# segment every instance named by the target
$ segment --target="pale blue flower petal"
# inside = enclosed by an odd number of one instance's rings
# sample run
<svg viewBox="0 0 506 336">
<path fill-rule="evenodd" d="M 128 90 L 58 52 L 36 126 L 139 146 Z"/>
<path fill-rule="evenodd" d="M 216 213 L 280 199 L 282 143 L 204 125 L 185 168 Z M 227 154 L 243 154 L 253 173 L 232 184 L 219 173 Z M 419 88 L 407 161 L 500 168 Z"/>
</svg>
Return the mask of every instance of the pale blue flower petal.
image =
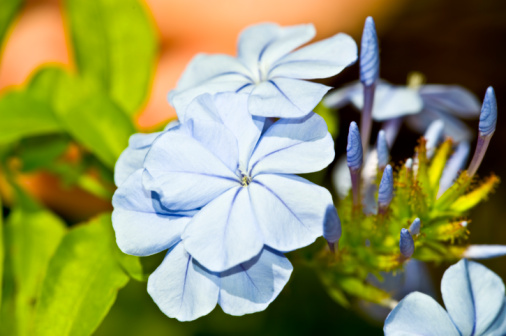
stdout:
<svg viewBox="0 0 506 336">
<path fill-rule="evenodd" d="M 306 43 L 312 39 L 316 33 L 313 25 L 309 24 L 284 27 L 271 23 L 265 23 L 246 28 L 240 35 L 238 45 L 238 59 L 244 64 L 253 72 L 259 72 L 259 66 L 266 70 L 277 60 L 301 45 Z"/>
<path fill-rule="evenodd" d="M 436 120 L 441 120 L 444 124 L 444 135 L 451 138 L 453 142 L 471 141 L 473 137 L 473 133 L 469 127 L 463 122 L 457 118 L 441 110 L 431 107 L 426 107 L 421 113 L 409 116 L 405 119 L 408 126 L 417 132 L 423 134 L 431 123 Z"/>
<path fill-rule="evenodd" d="M 200 96 L 193 101 L 189 106 L 185 115 L 185 121 L 190 119 L 209 120 L 221 123 L 227 127 L 236 137 L 238 145 L 240 166 L 245 168 L 253 150 L 257 143 L 265 123 L 265 119 L 260 117 L 252 117 L 248 110 L 248 94 L 221 93 L 213 96 L 206 94 Z"/>
<path fill-rule="evenodd" d="M 300 119 L 282 119 L 273 124 L 261 137 L 257 146 L 251 158 L 250 163 L 249 170 L 252 176 L 263 173 L 287 173 L 300 174 L 318 171 L 324 168 L 334 160 L 334 146 L 332 138 L 328 132 L 326 124 L 322 117 L 316 114 L 312 113 L 305 117 Z"/>
<path fill-rule="evenodd" d="M 177 213 L 162 208 L 152 196 L 152 192 L 145 190 L 142 185 L 142 169 L 139 169 L 129 177 L 116 191 L 113 197 L 112 203 L 114 207 L 112 215 L 112 221 L 118 246 L 125 253 L 138 256 L 145 256 L 154 254 L 167 249 L 179 240 L 185 226 L 189 221 L 191 217 L 185 217 L 183 212 Z M 185 213 L 191 216 L 192 213 Z"/>
<path fill-rule="evenodd" d="M 149 149 L 154 141 L 162 132 L 157 132 L 155 133 L 145 134 L 139 133 L 132 135 L 129 140 L 129 146 L 122 152 L 115 165 L 114 176 L 114 181 L 116 186 L 120 186 L 132 173 L 143 167 L 144 160 Z"/>
<path fill-rule="evenodd" d="M 480 335 L 492 324 L 502 307 L 505 292 L 504 285 L 500 277 L 481 264 L 463 259 L 456 264 L 448 268 L 444 273 L 441 284 L 441 289 L 443 300 L 447 310 L 453 321 L 463 335 Z"/>
<path fill-rule="evenodd" d="M 161 265 L 149 276 L 147 288 L 148 292 L 163 313 L 170 317 L 178 319 L 180 321 L 187 321 L 194 320 L 209 313 L 213 310 L 217 303 L 219 295 L 219 280 L 218 276 L 209 272 L 204 269 L 197 263 L 193 259 L 185 250 L 181 242 L 168 252 Z"/>
<path fill-rule="evenodd" d="M 474 259 L 486 259 L 500 257 L 506 255 L 506 245 L 469 245 L 462 255 L 463 258 Z"/>
<path fill-rule="evenodd" d="M 185 129 L 180 129 L 162 134 L 153 145 L 145 160 L 144 187 L 158 193 L 161 197 L 162 203 L 169 209 L 188 210 L 200 208 L 227 190 L 239 184 L 239 177 L 233 172 L 212 152 L 208 148 L 211 143 L 203 144 L 189 135 Z M 234 151 L 230 146 L 236 142 L 235 137 L 225 127 L 219 127 L 214 122 L 206 138 L 216 137 L 214 144 L 225 146 L 216 150 L 226 156 L 228 148 L 230 159 Z"/>
<path fill-rule="evenodd" d="M 263 238 L 259 226 L 256 212 L 252 209 L 251 190 L 247 187 L 238 186 L 224 193 L 209 203 L 196 214 L 187 226 L 182 236 L 185 248 L 198 262 L 211 271 L 216 272 L 222 272 L 249 260 L 257 255 L 261 250 L 264 244 Z M 275 213 L 271 213 L 271 217 L 275 217 Z"/>
<path fill-rule="evenodd" d="M 331 108 L 340 108 L 348 104 L 351 100 L 351 95 L 357 90 L 358 84 L 350 84 L 352 85 L 347 85 L 339 89 L 332 91 L 325 96 L 322 102 L 324 106 Z"/>
<path fill-rule="evenodd" d="M 405 297 L 388 316 L 385 321 L 384 330 L 385 336 L 406 336 L 410 335 L 417 336 L 423 335 L 438 336 L 461 336 L 446 311 L 433 299 L 429 296 L 418 292 L 414 292 Z"/>
<path fill-rule="evenodd" d="M 332 198 L 327 189 L 318 186 L 300 177 L 293 175 L 262 174 L 254 177 L 249 187 L 253 208 L 263 235 L 265 244 L 279 251 L 291 251 L 311 244 L 315 239 L 323 234 L 323 226 L 328 206 L 333 205 Z"/>
<path fill-rule="evenodd" d="M 463 87 L 455 85 L 438 85 L 432 84 L 430 85 L 423 85 L 419 88 L 419 92 L 423 100 L 425 105 L 432 105 L 444 110 L 445 112 L 453 114 L 461 118 L 473 118 L 478 116 L 480 111 L 480 102 L 475 95 Z"/>
<path fill-rule="evenodd" d="M 320 84 L 291 78 L 275 78 L 261 83 L 255 86 L 251 93 L 249 100 L 249 112 L 254 115 L 265 117 L 292 118 L 299 118 L 307 115 L 315 107 L 331 87 Z"/>
<path fill-rule="evenodd" d="M 379 82 L 376 87 L 372 115 L 373 119 L 377 121 L 382 121 L 408 115 L 420 113 L 423 107 L 423 102 L 420 96 L 416 90 L 400 86 L 393 86 L 383 82 Z M 364 98 L 362 85 L 357 83 L 354 90 L 349 94 L 351 95 L 350 99 L 354 106 L 360 111 L 363 109 Z"/>
<path fill-rule="evenodd" d="M 262 311 L 277 297 L 288 281 L 293 268 L 288 259 L 278 252 L 265 247 L 260 254 L 251 260 L 220 274 L 221 282 L 221 288 L 218 302 L 225 313 L 237 316 Z"/>
<path fill-rule="evenodd" d="M 369 86 L 374 84 L 379 78 L 379 52 L 378 41 L 374 21 L 372 17 L 367 17 L 365 23 L 362 36 L 361 43 L 360 66 L 360 79 L 363 84 Z"/>
<path fill-rule="evenodd" d="M 506 335 L 506 297 L 503 302 L 503 304 L 501 310 L 492 324 L 486 331 L 483 335 L 492 336 L 502 336 Z"/>
<path fill-rule="evenodd" d="M 190 62 L 181 76 L 176 88 L 170 96 L 174 96 L 179 92 L 218 78 L 223 76 L 234 75 L 239 75 L 250 81 L 248 69 L 240 62 L 235 58 L 231 56 L 222 54 L 214 54 L 210 55 L 201 53 L 195 56 Z"/>
<path fill-rule="evenodd" d="M 195 86 L 183 91 L 177 90 L 170 91 L 168 99 L 170 103 L 176 110 L 179 120 L 185 120 L 185 113 L 190 103 L 197 97 L 203 94 L 212 94 L 224 92 L 250 92 L 253 87 L 253 83 L 248 79 L 239 75 L 234 74 L 230 75 L 224 75 Z"/>
<path fill-rule="evenodd" d="M 352 64 L 357 60 L 357 47 L 355 42 L 350 36 L 343 33 L 339 33 L 331 37 L 311 44 L 293 52 L 280 59 L 273 64 L 269 73 L 269 78 L 287 77 L 303 79 L 325 78 L 333 76 L 341 72 L 343 69 Z"/>
</svg>

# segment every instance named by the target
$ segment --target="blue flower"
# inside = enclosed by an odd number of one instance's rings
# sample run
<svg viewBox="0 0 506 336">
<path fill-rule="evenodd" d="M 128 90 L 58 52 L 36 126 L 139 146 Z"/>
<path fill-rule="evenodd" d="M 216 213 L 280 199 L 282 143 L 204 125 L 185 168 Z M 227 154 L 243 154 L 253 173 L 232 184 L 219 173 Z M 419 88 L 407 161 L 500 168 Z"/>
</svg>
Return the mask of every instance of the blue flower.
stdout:
<svg viewBox="0 0 506 336">
<path fill-rule="evenodd" d="M 301 79 L 325 78 L 336 75 L 346 67 L 355 62 L 357 58 L 357 47 L 352 38 L 345 34 L 339 34 L 294 51 L 293 50 L 311 40 L 315 35 L 315 29 L 311 24 L 283 27 L 269 23 L 252 26 L 246 29 L 241 33 L 238 44 L 238 54 L 236 58 L 221 54 L 213 55 L 199 54 L 190 63 L 178 83 L 177 88 L 169 93 L 169 102 L 179 111 L 183 111 L 194 98 L 203 93 L 232 92 L 241 92 L 249 95 L 248 106 L 251 114 L 259 116 L 296 118 L 305 116 L 318 104 L 330 87 L 320 84 L 306 81 Z"/>
<path fill-rule="evenodd" d="M 453 85 L 421 85 L 416 88 L 405 86 L 396 86 L 383 81 L 379 81 L 376 88 L 372 116 L 375 121 L 383 121 L 403 117 L 409 126 L 419 133 L 424 133 L 428 126 L 435 120 L 443 120 L 445 127 L 445 135 L 452 137 L 455 142 L 472 139 L 472 132 L 465 124 L 456 117 L 465 118 L 473 118 L 478 117 L 480 110 L 480 102 L 471 92 L 459 86 Z M 357 82 L 330 93 L 323 101 L 326 106 L 338 108 L 350 103 L 361 112 L 363 105 L 363 88 L 361 83 Z"/>
<path fill-rule="evenodd" d="M 442 296 L 446 307 L 446 311 L 433 299 L 429 296 L 418 292 L 411 293 L 402 300 L 389 315 L 385 321 L 384 330 L 386 336 L 393 335 L 440 335 L 444 336 L 479 335 L 504 335 L 506 331 L 506 309 L 505 288 L 501 278 L 481 264 L 463 259 L 456 264 L 448 268 L 444 274 L 441 285 Z"/>
<path fill-rule="evenodd" d="M 227 93 L 213 96 L 205 95 L 198 97 L 188 108 L 180 124 L 155 135 L 143 135 L 132 138 L 130 146 L 117 164 L 116 173 L 119 186 L 113 198 L 113 224 L 118 245 L 124 253 L 142 256 L 150 255 L 169 249 L 163 263 L 149 278 L 148 291 L 164 313 L 180 320 L 192 320 L 208 313 L 218 304 L 229 314 L 240 315 L 263 310 L 277 296 L 288 280 L 292 270 L 290 263 L 279 251 L 290 251 L 307 245 L 323 234 L 324 226 L 334 222 L 335 233 L 332 238 L 339 239 L 338 217 L 330 194 L 327 190 L 293 174 L 314 172 L 327 166 L 334 158 L 333 141 L 322 118 L 313 113 L 299 119 L 280 120 L 272 124 L 260 117 L 252 117 L 247 110 L 248 95 Z"/>
</svg>

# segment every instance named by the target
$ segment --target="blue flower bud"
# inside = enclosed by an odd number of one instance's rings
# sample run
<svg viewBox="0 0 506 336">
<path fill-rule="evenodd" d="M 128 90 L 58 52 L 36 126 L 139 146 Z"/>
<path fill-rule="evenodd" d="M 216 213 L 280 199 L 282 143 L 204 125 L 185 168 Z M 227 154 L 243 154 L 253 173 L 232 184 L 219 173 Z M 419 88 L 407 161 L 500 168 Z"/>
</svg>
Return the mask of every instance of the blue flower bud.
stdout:
<svg viewBox="0 0 506 336">
<path fill-rule="evenodd" d="M 412 235 L 416 235 L 420 233 L 420 230 L 421 222 L 419 218 L 416 218 L 412 223 L 410 226 L 409 230 Z"/>
<path fill-rule="evenodd" d="M 333 244 L 338 241 L 340 237 L 342 232 L 340 219 L 334 206 L 330 204 L 327 208 L 324 220 L 323 236 L 329 244 Z"/>
<path fill-rule="evenodd" d="M 489 86 L 486 92 L 481 111 L 479 125 L 479 131 L 481 136 L 491 136 L 494 132 L 496 127 L 497 117 L 497 104 L 494 89 Z"/>
<path fill-rule="evenodd" d="M 402 227 L 400 234 L 400 241 L 399 245 L 401 254 L 405 257 L 409 258 L 413 255 L 414 251 L 414 241 L 410 233 L 407 229 L 403 228 Z"/>
<path fill-rule="evenodd" d="M 391 165 L 387 165 L 383 173 L 381 181 L 379 187 L 378 198 L 378 202 L 380 207 L 385 207 L 389 205 L 393 197 L 393 173 Z"/>
<path fill-rule="evenodd" d="M 405 163 L 406 168 L 408 169 L 412 169 L 413 163 L 413 162 L 412 158 L 408 158 Z"/>
<path fill-rule="evenodd" d="M 350 169 L 354 170 L 358 170 L 362 167 L 363 159 L 363 153 L 361 139 L 358 127 L 355 122 L 351 122 L 349 129 L 347 148 L 346 147 L 347 153 L 347 164 Z"/>
<path fill-rule="evenodd" d="M 378 166 L 381 169 L 387 165 L 389 160 L 389 152 L 388 145 L 386 139 L 385 132 L 381 129 L 378 134 L 377 141 L 378 164 Z"/>
<path fill-rule="evenodd" d="M 367 17 L 365 23 L 361 41 L 360 66 L 360 81 L 366 86 L 371 86 L 379 79 L 379 54 L 378 41 L 374 21 L 371 17 Z"/>
<path fill-rule="evenodd" d="M 440 120 L 434 120 L 428 127 L 423 137 L 426 139 L 426 144 L 427 158 L 431 158 L 434 154 L 435 150 L 439 143 L 443 134 L 444 128 L 444 122 Z"/>
</svg>

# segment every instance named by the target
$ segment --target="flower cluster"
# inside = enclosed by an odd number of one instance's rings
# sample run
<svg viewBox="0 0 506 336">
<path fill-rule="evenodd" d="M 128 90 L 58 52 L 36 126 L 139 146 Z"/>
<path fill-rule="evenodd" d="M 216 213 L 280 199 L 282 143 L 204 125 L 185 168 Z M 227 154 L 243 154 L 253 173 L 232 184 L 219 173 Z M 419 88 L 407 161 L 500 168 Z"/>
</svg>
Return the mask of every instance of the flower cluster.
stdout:
<svg viewBox="0 0 506 336">
<path fill-rule="evenodd" d="M 263 24 L 246 29 L 239 38 L 238 58 L 221 55 L 197 55 L 190 64 L 169 99 L 176 108 L 180 121 L 170 124 L 160 133 L 132 135 L 129 145 L 116 164 L 115 179 L 118 188 L 113 198 L 113 223 L 118 245 L 124 253 L 145 257 L 168 249 L 165 259 L 148 280 L 148 291 L 163 312 L 180 320 L 192 320 L 209 313 L 218 303 L 226 314 L 239 315 L 263 310 L 280 292 L 290 277 L 292 266 L 283 253 L 309 245 L 324 234 L 332 246 L 340 238 L 340 222 L 330 194 L 326 189 L 295 175 L 320 171 L 334 160 L 334 143 L 323 118 L 311 111 L 330 87 L 302 80 L 333 76 L 356 60 L 356 44 L 348 35 L 341 34 L 291 52 L 315 36 L 314 28 L 309 25 L 282 28 L 273 24 Z"/>
<path fill-rule="evenodd" d="M 465 89 L 455 86 L 423 85 L 414 78 L 409 88 L 390 86 L 379 79 L 378 42 L 373 19 L 367 18 L 363 33 L 360 60 L 360 82 L 329 94 L 322 105 L 318 104 L 330 87 L 305 80 L 333 76 L 357 60 L 357 46 L 349 36 L 342 34 L 302 47 L 315 33 L 311 24 L 283 28 L 273 24 L 262 24 L 248 28 L 240 35 L 237 57 L 222 55 L 198 55 L 192 60 L 175 89 L 169 93 L 169 100 L 176 108 L 178 119 L 159 133 L 134 135 L 116 164 L 115 181 L 118 188 L 113 198 L 113 223 L 119 248 L 127 254 L 146 256 L 168 250 L 164 261 L 148 279 L 148 291 L 163 312 L 180 320 L 192 320 L 209 313 L 218 304 L 227 314 L 240 315 L 263 310 L 277 297 L 289 279 L 293 267 L 283 253 L 307 246 L 323 236 L 328 244 L 321 240 L 297 259 L 315 268 L 332 297 L 345 306 L 353 296 L 390 307 L 396 303 L 389 294 L 371 281 L 370 276 L 401 269 L 412 258 L 424 261 L 452 261 L 463 258 L 486 258 L 506 254 L 506 246 L 469 246 L 465 241 L 469 233 L 467 212 L 490 194 L 499 181 L 494 174 L 479 185 L 474 177 L 495 130 L 497 107 L 493 88 L 488 88 L 481 110 L 477 149 L 469 166 L 465 169 L 471 135 L 454 116 L 477 116 L 480 108 L 476 98 Z M 340 106 L 349 101 L 362 111 L 360 127 L 353 121 L 350 125 L 344 165 L 347 180 L 338 179 L 338 186 L 350 185 L 336 209 L 330 191 L 296 175 L 321 171 L 334 160 L 334 143 L 323 118 L 312 110 L 324 105 Z M 398 168 L 391 162 L 389 152 L 404 117 L 424 135 L 412 156 Z M 386 121 L 374 148 L 369 147 L 373 119 Z M 390 327 L 408 321 L 400 305 L 387 322 Z M 462 328 L 456 321 L 448 329 Z M 442 312 L 437 318 L 450 321 Z M 471 269 L 480 268 L 469 262 Z"/>
</svg>

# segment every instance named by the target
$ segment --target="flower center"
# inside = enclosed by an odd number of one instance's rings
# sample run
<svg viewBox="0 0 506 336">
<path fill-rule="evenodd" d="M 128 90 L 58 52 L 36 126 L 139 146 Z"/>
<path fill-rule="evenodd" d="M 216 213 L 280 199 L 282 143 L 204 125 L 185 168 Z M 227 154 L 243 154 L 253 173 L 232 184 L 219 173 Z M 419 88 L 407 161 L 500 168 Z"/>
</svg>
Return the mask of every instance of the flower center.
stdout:
<svg viewBox="0 0 506 336">
<path fill-rule="evenodd" d="M 243 174 L 242 173 L 241 183 L 243 187 L 244 187 L 248 186 L 251 182 L 251 177 L 247 176 L 249 175 Z"/>
</svg>

